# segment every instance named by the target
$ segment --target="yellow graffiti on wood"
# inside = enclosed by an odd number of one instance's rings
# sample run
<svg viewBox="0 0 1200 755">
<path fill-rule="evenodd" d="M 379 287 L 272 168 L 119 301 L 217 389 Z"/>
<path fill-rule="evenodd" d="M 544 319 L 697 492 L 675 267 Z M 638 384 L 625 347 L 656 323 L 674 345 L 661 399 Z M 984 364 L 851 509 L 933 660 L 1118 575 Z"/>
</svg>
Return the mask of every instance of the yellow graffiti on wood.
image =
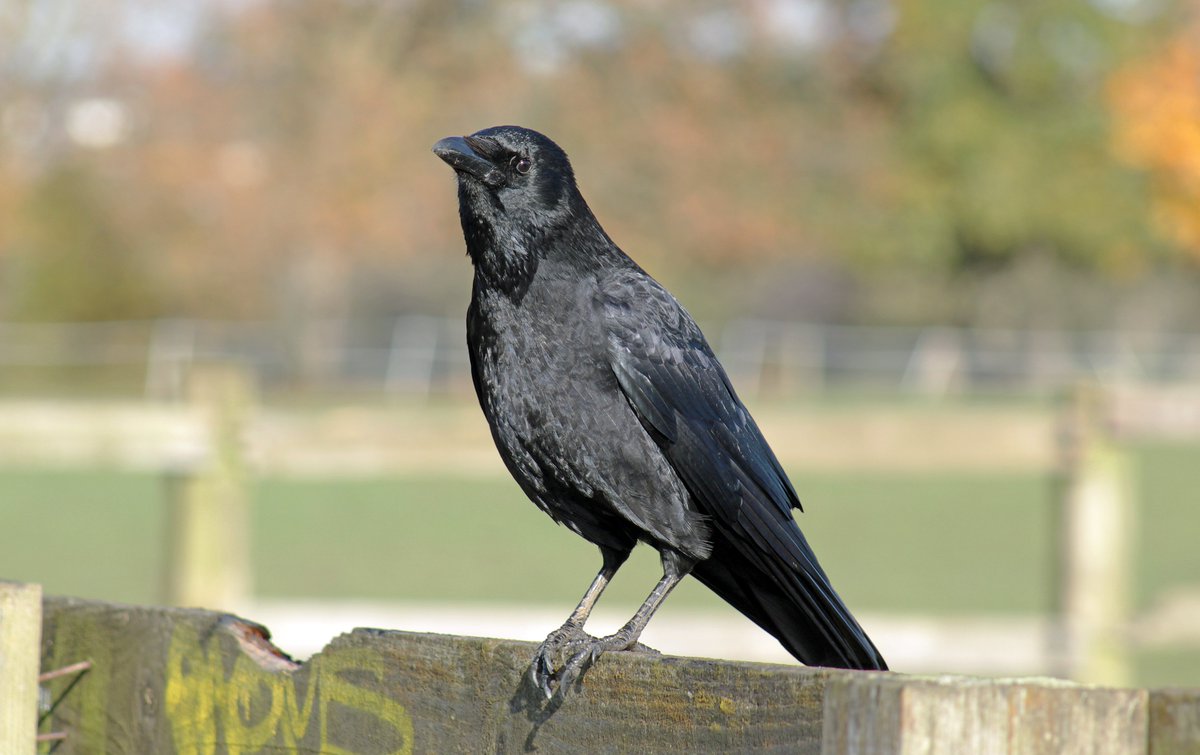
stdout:
<svg viewBox="0 0 1200 755">
<path fill-rule="evenodd" d="M 377 690 L 382 687 L 381 656 L 368 648 L 340 648 L 335 652 L 315 657 L 305 669 L 294 673 L 268 672 L 247 656 L 236 653 L 230 669 L 228 655 L 221 652 L 219 636 L 203 639 L 194 627 L 179 624 L 172 634 L 166 671 L 165 708 L 177 752 L 181 755 L 214 755 L 219 749 L 232 755 L 258 752 L 268 746 L 303 752 L 313 750 L 331 755 L 355 755 L 367 747 L 371 753 L 405 754 L 413 751 L 413 723 L 404 706 Z"/>
</svg>

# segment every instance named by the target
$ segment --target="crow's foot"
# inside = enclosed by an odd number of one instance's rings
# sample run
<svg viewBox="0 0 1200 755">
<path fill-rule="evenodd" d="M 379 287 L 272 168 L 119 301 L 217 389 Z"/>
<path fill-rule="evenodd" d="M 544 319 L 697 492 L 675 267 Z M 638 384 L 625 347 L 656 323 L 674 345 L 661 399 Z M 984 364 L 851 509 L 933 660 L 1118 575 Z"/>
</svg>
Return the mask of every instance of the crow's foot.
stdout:
<svg viewBox="0 0 1200 755">
<path fill-rule="evenodd" d="M 532 679 L 546 697 L 560 704 L 570 689 L 587 669 L 591 667 L 603 653 L 611 651 L 627 651 L 648 653 L 657 655 L 658 651 L 639 643 L 623 631 L 601 638 L 592 637 L 575 625 L 567 624 L 554 632 L 539 646 L 531 668 Z M 560 657 L 566 659 L 562 666 L 556 668 L 556 662 Z"/>
<path fill-rule="evenodd" d="M 621 631 L 602 638 L 589 638 L 570 641 L 563 647 L 563 655 L 567 659 L 563 666 L 556 672 L 557 689 L 556 694 L 560 697 L 565 696 L 584 672 L 592 666 L 603 653 L 611 651 L 638 650 L 649 650 Z"/>
<path fill-rule="evenodd" d="M 584 631 L 582 627 L 568 620 L 564 625 L 550 633 L 536 650 L 530 669 L 531 680 L 549 699 L 554 693 L 555 682 L 558 678 L 558 673 L 555 669 L 557 659 L 561 656 L 571 657 L 576 651 L 569 649 L 596 641 L 596 639 Z"/>
</svg>

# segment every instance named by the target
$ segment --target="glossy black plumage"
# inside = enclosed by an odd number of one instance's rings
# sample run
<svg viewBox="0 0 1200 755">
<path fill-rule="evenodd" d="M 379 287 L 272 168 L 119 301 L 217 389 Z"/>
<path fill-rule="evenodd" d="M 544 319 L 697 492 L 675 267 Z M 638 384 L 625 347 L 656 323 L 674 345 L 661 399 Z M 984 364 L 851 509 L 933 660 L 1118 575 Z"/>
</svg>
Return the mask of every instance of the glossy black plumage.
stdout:
<svg viewBox="0 0 1200 755">
<path fill-rule="evenodd" d="M 475 386 L 500 454 L 525 493 L 550 516 L 600 547 L 606 565 L 568 623 L 542 645 L 542 675 L 557 674 L 549 658 L 565 646 L 576 669 L 558 680 L 565 684 L 600 652 L 634 643 L 645 622 L 678 579 L 690 572 L 776 638 L 806 664 L 865 669 L 887 668 L 881 656 L 835 592 L 791 514 L 801 504 L 789 480 L 694 321 L 679 303 L 608 238 L 579 194 L 566 154 L 545 136 L 519 127 L 499 127 L 441 141 L 433 150 L 457 171 L 462 228 L 475 274 L 468 320 L 468 343 Z M 662 553 L 665 578 L 619 637 L 596 640 L 582 634 L 582 623 L 609 578 L 639 540 Z"/>
</svg>

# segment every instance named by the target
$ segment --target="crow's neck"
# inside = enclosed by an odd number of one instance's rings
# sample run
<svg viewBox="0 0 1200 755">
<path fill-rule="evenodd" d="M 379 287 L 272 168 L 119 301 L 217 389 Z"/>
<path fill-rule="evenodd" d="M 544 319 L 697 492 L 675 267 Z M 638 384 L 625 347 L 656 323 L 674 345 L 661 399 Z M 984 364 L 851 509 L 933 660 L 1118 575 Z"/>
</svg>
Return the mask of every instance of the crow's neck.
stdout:
<svg viewBox="0 0 1200 755">
<path fill-rule="evenodd" d="M 624 258 L 603 230 L 585 203 L 580 202 L 557 218 L 547 217 L 545 222 L 533 227 L 513 225 L 505 218 L 477 212 L 470 204 L 462 204 L 460 213 L 468 255 L 475 269 L 476 285 L 488 290 L 502 293 L 517 301 L 521 299 L 536 276 L 541 262 L 547 259 L 569 260 L 580 273 L 601 265 L 614 254 Z"/>
<path fill-rule="evenodd" d="M 501 293 L 515 299 L 522 298 L 537 271 L 538 259 L 536 251 L 528 240 L 465 210 L 462 214 L 462 223 L 467 252 L 475 270 L 476 286 L 482 285 L 485 289 Z"/>
</svg>

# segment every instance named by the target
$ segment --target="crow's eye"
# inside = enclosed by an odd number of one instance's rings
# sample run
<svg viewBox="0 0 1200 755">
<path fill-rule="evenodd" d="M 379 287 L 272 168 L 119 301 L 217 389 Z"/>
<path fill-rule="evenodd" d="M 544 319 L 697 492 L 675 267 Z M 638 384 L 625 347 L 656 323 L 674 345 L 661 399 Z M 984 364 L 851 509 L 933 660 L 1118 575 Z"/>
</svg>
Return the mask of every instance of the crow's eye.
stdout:
<svg viewBox="0 0 1200 755">
<path fill-rule="evenodd" d="M 528 173 L 531 167 L 532 163 L 528 157 L 514 156 L 510 162 L 510 166 L 518 173 L 523 175 Z"/>
</svg>

